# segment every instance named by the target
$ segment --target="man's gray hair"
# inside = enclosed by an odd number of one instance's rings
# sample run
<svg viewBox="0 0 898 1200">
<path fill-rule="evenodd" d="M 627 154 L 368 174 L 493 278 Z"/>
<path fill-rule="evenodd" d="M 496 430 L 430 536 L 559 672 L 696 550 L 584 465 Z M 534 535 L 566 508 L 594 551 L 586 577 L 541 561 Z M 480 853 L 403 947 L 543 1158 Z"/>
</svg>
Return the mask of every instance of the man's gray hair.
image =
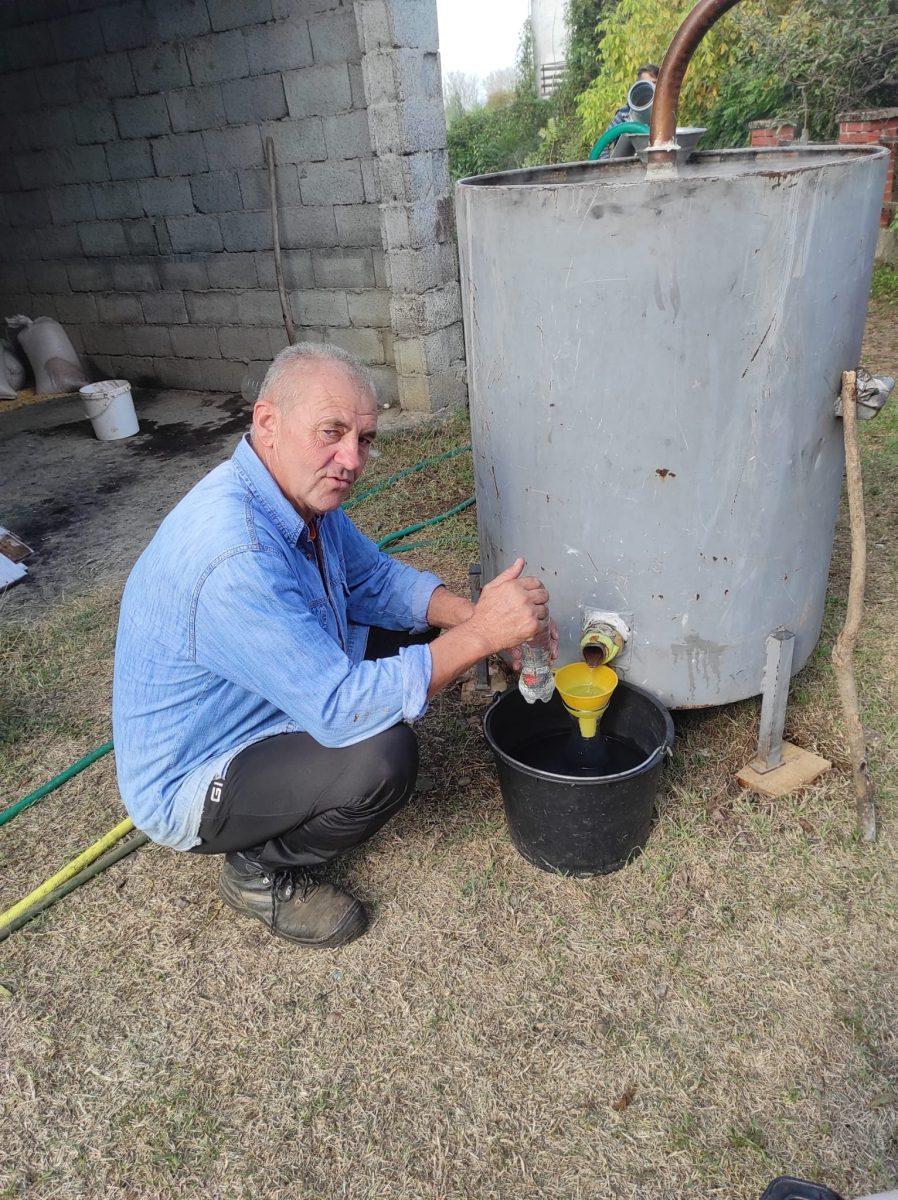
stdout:
<svg viewBox="0 0 898 1200">
<path fill-rule="evenodd" d="M 285 348 L 276 355 L 263 380 L 257 398 L 266 398 L 280 406 L 289 405 L 293 400 L 301 398 L 300 388 L 303 377 L 321 366 L 334 363 L 342 367 L 355 383 L 370 392 L 376 404 L 377 400 L 377 389 L 369 372 L 355 357 L 336 345 L 325 343 L 300 342 Z"/>
</svg>

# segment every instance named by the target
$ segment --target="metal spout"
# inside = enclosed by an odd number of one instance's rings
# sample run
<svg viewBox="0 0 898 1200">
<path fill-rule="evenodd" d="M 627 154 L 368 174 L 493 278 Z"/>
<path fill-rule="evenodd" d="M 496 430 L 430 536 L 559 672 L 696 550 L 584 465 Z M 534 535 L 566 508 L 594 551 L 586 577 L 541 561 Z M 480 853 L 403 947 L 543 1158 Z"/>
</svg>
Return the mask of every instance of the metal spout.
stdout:
<svg viewBox="0 0 898 1200">
<path fill-rule="evenodd" d="M 616 614 L 587 610 L 584 614 L 583 625 L 581 632 L 580 646 L 584 660 L 589 667 L 596 667 L 609 664 L 622 652 L 628 641 L 630 631 L 623 619 Z"/>
</svg>

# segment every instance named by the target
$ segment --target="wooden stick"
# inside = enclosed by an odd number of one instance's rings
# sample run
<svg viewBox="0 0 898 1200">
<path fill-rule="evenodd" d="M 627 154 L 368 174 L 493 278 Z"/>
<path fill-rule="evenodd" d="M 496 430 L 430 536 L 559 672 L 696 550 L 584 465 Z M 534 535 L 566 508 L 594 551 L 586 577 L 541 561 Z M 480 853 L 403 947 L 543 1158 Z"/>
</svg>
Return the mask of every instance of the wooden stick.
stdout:
<svg viewBox="0 0 898 1200">
<path fill-rule="evenodd" d="M 276 277 L 285 327 L 289 343 L 293 345 L 296 341 L 295 331 L 284 279 L 279 233 L 275 153 L 272 138 L 268 136 L 265 141 L 265 153 L 268 168 L 273 242 Z"/>
<path fill-rule="evenodd" d="M 862 841 L 876 841 L 876 795 L 867 760 L 865 737 L 860 715 L 853 661 L 854 652 L 862 621 L 866 574 L 866 534 L 862 476 L 857 436 L 856 372 L 843 372 L 841 399 L 846 465 L 846 484 L 849 508 L 851 555 L 848 600 L 844 624 L 833 646 L 832 660 L 845 721 L 846 732 L 851 758 L 857 817 L 857 831 Z"/>
</svg>

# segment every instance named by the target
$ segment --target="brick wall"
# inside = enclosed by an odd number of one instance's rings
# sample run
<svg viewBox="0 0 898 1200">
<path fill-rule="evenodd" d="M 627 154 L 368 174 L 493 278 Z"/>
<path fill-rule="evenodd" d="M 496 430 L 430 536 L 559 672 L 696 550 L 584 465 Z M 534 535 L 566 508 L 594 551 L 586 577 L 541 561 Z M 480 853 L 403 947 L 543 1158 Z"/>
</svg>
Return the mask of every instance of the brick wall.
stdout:
<svg viewBox="0 0 898 1200">
<path fill-rule="evenodd" d="M 420 247 L 442 257 L 432 278 L 409 285 L 420 304 L 433 291 L 457 290 L 457 260 L 449 226 L 439 238 L 437 204 L 449 194 L 436 39 L 435 0 L 148 0 L 114 4 L 97 0 L 44 0 L 0 6 L 0 312 L 56 316 L 100 374 L 168 385 L 228 390 L 238 388 L 248 363 L 265 362 L 286 343 L 274 272 L 264 138 L 272 137 L 277 155 L 281 238 L 294 320 L 302 337 L 337 342 L 372 366 L 385 399 L 404 395 L 408 407 L 435 408 L 464 389 L 458 305 L 422 316 L 419 328 L 440 344 L 442 383 L 424 359 L 397 378 L 393 325 L 408 294 L 402 281 L 393 289 L 379 158 L 365 83 L 392 81 L 396 147 L 403 161 L 428 176 Z M 364 69 L 360 32 L 379 56 L 379 75 Z M 414 206 L 407 187 L 393 204 L 405 212 Z M 397 83 L 396 63 L 407 69 Z"/>
<path fill-rule="evenodd" d="M 898 213 L 894 186 L 896 155 L 898 144 L 898 108 L 890 108 L 843 113 L 839 119 L 839 144 L 878 144 L 889 148 L 889 166 L 884 191 L 881 225 L 887 227 Z"/>
<path fill-rule="evenodd" d="M 750 122 L 748 126 L 750 133 L 750 147 L 775 147 L 787 145 L 795 141 L 798 131 L 798 123 L 788 119 L 773 121 L 767 119 Z"/>
</svg>

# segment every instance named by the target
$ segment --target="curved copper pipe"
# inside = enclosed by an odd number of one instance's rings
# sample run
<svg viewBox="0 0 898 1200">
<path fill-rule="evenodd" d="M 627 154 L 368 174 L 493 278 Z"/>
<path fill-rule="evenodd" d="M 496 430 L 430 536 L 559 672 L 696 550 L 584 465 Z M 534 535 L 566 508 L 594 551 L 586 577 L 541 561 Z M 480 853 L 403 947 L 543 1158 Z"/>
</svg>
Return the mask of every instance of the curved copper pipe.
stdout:
<svg viewBox="0 0 898 1200">
<path fill-rule="evenodd" d="M 700 0 L 682 23 L 670 44 L 664 57 L 656 87 L 649 139 L 649 162 L 676 162 L 675 142 L 677 109 L 684 76 L 697 46 L 714 23 L 739 1 L 737 0 Z"/>
</svg>

